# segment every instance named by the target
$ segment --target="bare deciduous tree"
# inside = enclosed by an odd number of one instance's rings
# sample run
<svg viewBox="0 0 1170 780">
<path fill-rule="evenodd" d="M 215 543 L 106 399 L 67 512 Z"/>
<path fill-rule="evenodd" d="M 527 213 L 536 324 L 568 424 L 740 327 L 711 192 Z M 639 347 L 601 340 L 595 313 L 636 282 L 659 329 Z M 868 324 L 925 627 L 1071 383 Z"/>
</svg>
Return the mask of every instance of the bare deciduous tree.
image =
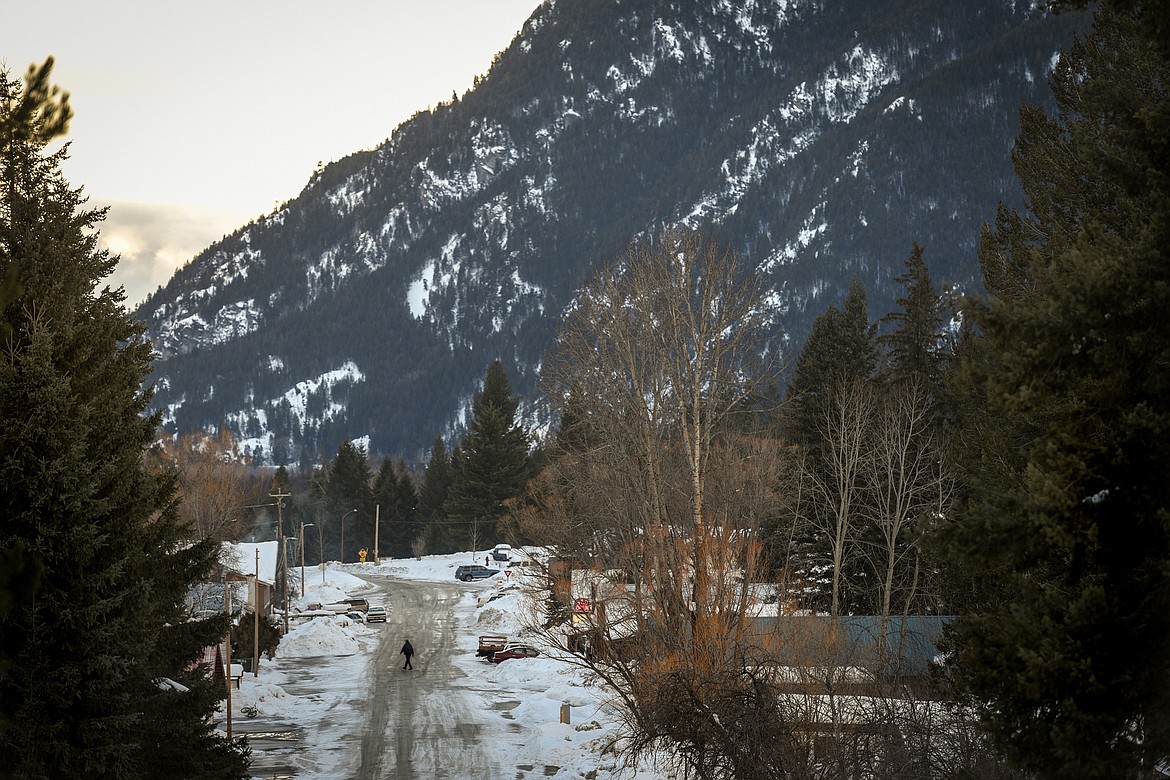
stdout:
<svg viewBox="0 0 1170 780">
<path fill-rule="evenodd" d="M 630 755 L 640 755 L 666 739 L 681 747 L 687 766 L 701 777 L 750 776 L 768 720 L 748 718 L 754 729 L 741 728 L 754 703 L 751 678 L 741 674 L 746 659 L 754 659 L 753 585 L 765 576 L 757 526 L 774 511 L 781 453 L 777 442 L 756 432 L 761 390 L 772 378 L 761 360 L 767 316 L 759 276 L 740 267 L 737 256 L 692 233 L 673 232 L 654 245 L 636 245 L 587 281 L 560 335 L 558 354 L 545 371 L 548 394 L 562 410 L 562 429 L 551 465 L 532 484 L 516 516 L 522 528 L 556 540 L 559 551 L 592 565 L 605 596 L 591 617 L 587 665 L 609 682 L 622 704 Z"/>
<path fill-rule="evenodd" d="M 768 375 L 761 370 L 763 328 L 767 321 L 759 275 L 743 270 L 736 255 L 691 232 L 670 232 L 657 245 L 635 244 L 614 263 L 601 267 L 586 283 L 560 334 L 557 354 L 544 373 L 550 398 L 571 416 L 580 441 L 571 470 L 563 473 L 568 482 L 624 506 L 614 511 L 641 528 L 660 526 L 684 531 L 707 524 L 711 510 L 705 500 L 711 459 L 724 438 L 737 431 L 732 418 L 745 412 Z M 578 467 L 585 469 L 588 482 L 601 477 L 602 485 L 584 485 Z"/>
<path fill-rule="evenodd" d="M 154 449 L 150 455 L 160 463 L 173 466 L 179 471 L 179 514 L 199 539 L 211 537 L 221 540 L 238 540 L 247 529 L 248 523 L 245 508 L 257 487 L 248 467 L 247 459 L 240 451 L 230 432 L 222 427 L 216 436 L 196 432 L 182 436 L 176 443 L 168 440 Z"/>
<path fill-rule="evenodd" d="M 830 615 L 845 614 L 851 606 L 862 605 L 880 615 L 903 614 L 914 608 L 922 583 L 918 537 L 926 527 L 945 512 L 950 500 L 951 480 L 942 463 L 942 434 L 935 418 L 935 401 L 927 386 L 913 380 L 882 387 L 866 381 L 839 381 L 827 395 L 819 423 L 820 446 L 814 453 L 798 452 L 802 488 L 795 510 L 798 521 L 811 528 L 819 540 L 813 545 L 831 582 Z"/>
<path fill-rule="evenodd" d="M 872 568 L 878 578 L 878 607 L 881 615 L 890 616 L 896 610 L 907 615 L 915 601 L 920 584 L 919 547 L 915 540 L 926 525 L 946 511 L 951 496 L 951 480 L 944 468 L 942 434 L 935 418 L 935 399 L 929 388 L 921 380 L 910 380 L 885 388 L 877 408 L 872 433 L 872 448 L 865 475 L 868 519 L 877 532 L 872 557 Z M 895 593 L 900 595 L 901 604 L 894 605 Z"/>
<path fill-rule="evenodd" d="M 824 552 L 826 565 L 831 577 L 830 614 L 835 617 L 843 613 L 848 565 L 859 555 L 859 533 L 863 515 L 863 480 L 871 454 L 869 437 L 875 408 L 875 400 L 871 387 L 864 381 L 840 379 L 827 392 L 818 422 L 818 430 L 822 444 L 815 458 L 800 452 L 799 462 L 802 473 L 802 502 L 797 507 L 797 522 L 809 527 L 821 541 L 816 546 Z"/>
</svg>

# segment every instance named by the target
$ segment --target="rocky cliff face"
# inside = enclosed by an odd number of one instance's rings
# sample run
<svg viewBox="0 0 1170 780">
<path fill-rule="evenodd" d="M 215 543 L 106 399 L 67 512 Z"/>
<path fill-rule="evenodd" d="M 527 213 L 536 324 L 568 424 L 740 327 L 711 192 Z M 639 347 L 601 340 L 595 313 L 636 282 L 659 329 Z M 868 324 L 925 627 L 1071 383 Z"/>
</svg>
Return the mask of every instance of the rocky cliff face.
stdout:
<svg viewBox="0 0 1170 780">
<path fill-rule="evenodd" d="M 227 422 L 252 452 L 273 463 L 309 463 L 332 455 L 340 441 L 365 437 L 371 452 L 420 457 L 437 435 L 456 433 L 488 362 L 500 356 L 534 421 L 538 370 L 563 312 L 592 264 L 667 226 L 682 225 L 714 233 L 767 272 L 777 316 L 776 348 L 793 351 L 824 306 L 838 301 L 855 273 L 866 283 L 875 317 L 893 308 L 896 277 L 915 240 L 924 245 L 934 279 L 969 289 L 979 284 L 975 250 L 980 224 L 993 219 L 996 203 L 1021 200 L 1010 162 L 1020 101 L 1048 103 L 1047 74 L 1082 18 L 1045 16 L 1034 4 L 1004 0 L 736 0 L 549 2 L 538 9 L 480 82 L 460 99 L 412 117 L 375 150 L 360 152 L 316 172 L 299 196 L 204 251 L 139 309 L 159 352 L 156 400 L 173 432 Z"/>
</svg>

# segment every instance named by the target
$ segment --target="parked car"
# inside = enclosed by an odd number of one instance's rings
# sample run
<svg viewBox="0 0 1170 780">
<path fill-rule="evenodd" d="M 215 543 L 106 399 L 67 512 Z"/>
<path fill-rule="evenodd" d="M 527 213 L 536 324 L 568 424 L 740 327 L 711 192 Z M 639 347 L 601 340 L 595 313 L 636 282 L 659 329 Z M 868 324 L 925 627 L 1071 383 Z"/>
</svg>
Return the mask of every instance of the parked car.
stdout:
<svg viewBox="0 0 1170 780">
<path fill-rule="evenodd" d="M 385 623 L 387 619 L 387 610 L 385 606 L 381 605 L 371 605 L 366 614 L 366 622 L 369 623 L 380 622 Z"/>
<path fill-rule="evenodd" d="M 344 614 L 344 615 L 355 622 L 365 622 L 365 614 L 362 612 L 357 610 L 353 610 Z"/>
<path fill-rule="evenodd" d="M 351 608 L 365 612 L 371 607 L 367 599 L 363 598 L 350 598 L 344 600 L 344 603 L 348 604 Z"/>
<path fill-rule="evenodd" d="M 530 645 L 520 644 L 509 644 L 503 649 L 494 653 L 491 659 L 493 663 L 500 663 L 506 660 L 530 658 L 536 657 L 541 653 Z"/>
<path fill-rule="evenodd" d="M 492 569 L 481 565 L 466 565 L 457 567 L 455 574 L 455 578 L 465 582 L 480 579 L 489 578 L 499 574 L 499 570 Z"/>
<path fill-rule="evenodd" d="M 499 561 L 510 561 L 510 557 L 512 549 L 510 545 L 506 544 L 497 544 L 491 554 L 492 559 Z"/>
<path fill-rule="evenodd" d="M 495 653 L 500 651 L 512 644 L 505 635 L 490 634 L 488 635 L 480 635 L 477 653 L 477 657 L 482 657 L 491 660 Z"/>
</svg>

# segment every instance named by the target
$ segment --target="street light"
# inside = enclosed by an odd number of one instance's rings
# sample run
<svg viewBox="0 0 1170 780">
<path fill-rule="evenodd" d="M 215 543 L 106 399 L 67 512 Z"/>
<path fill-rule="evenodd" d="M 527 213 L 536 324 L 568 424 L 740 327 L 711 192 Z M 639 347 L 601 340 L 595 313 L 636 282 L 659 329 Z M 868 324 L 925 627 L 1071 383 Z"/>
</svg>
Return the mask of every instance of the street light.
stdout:
<svg viewBox="0 0 1170 780">
<path fill-rule="evenodd" d="M 283 572 L 284 578 L 284 613 L 283 618 L 284 630 L 284 634 L 287 635 L 289 628 L 289 611 L 287 584 L 288 567 L 287 544 L 294 540 L 290 537 L 283 537 L 283 542 L 281 551 L 281 559 L 284 568 Z"/>
<path fill-rule="evenodd" d="M 300 530 L 300 539 L 301 569 L 301 596 L 304 597 L 305 591 L 305 561 L 304 538 L 304 531 L 306 527 L 312 527 L 316 525 L 312 523 L 306 524 L 302 519 Z"/>
<path fill-rule="evenodd" d="M 344 564 L 344 526 L 345 518 L 350 514 L 355 513 L 359 510 L 357 508 L 350 510 L 341 517 L 340 553 L 340 562 Z"/>
<path fill-rule="evenodd" d="M 320 562 L 322 579 L 322 585 L 326 583 L 325 576 L 325 556 L 323 544 L 323 528 L 324 522 L 318 527 L 319 531 Z M 342 545 L 344 538 L 344 520 L 348 515 L 358 511 L 356 508 L 350 510 L 343 515 L 341 519 L 342 535 Z M 317 519 L 323 519 L 319 514 Z M 341 559 L 344 557 L 342 547 L 342 552 Z"/>
<path fill-rule="evenodd" d="M 322 585 L 325 586 L 325 570 L 324 533 L 324 521 L 316 527 L 318 527 L 319 545 L 318 544 L 319 562 L 321 573 Z M 323 519 L 319 514 L 318 519 Z"/>
</svg>

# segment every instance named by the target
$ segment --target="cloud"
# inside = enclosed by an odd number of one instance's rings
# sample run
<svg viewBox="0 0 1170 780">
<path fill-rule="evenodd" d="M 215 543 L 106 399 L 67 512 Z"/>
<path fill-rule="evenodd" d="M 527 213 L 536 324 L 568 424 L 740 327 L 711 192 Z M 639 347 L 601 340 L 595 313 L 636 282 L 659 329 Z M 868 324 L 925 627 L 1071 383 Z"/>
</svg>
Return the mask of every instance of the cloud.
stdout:
<svg viewBox="0 0 1170 780">
<path fill-rule="evenodd" d="M 91 197 L 88 204 L 92 207 L 110 206 L 105 221 L 99 225 L 101 245 L 120 257 L 119 263 L 107 283 L 114 287 L 121 285 L 126 290 L 126 306 L 132 309 L 171 278 L 177 269 L 224 235 L 244 225 L 248 219 L 236 214 L 186 205 L 107 200 Z"/>
</svg>

